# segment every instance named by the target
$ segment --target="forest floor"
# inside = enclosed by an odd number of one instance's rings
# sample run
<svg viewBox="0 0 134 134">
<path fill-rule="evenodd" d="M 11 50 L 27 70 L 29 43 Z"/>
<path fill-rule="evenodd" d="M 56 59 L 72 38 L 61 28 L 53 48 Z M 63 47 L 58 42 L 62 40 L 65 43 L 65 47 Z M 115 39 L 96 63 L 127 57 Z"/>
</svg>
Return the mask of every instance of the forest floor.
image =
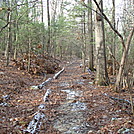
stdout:
<svg viewBox="0 0 134 134">
<path fill-rule="evenodd" d="M 45 117 L 42 124 L 37 133 L 42 134 L 121 134 L 134 134 L 134 121 L 132 116 L 130 113 L 130 107 L 125 108 L 109 98 L 103 94 L 105 93 L 119 99 L 119 94 L 115 92 L 111 87 L 100 87 L 93 84 L 94 74 L 93 71 L 91 75 L 87 72 L 83 74 L 83 68 L 80 68 L 81 60 L 75 60 L 72 62 L 65 62 L 60 65 L 65 67 L 65 71 L 61 74 L 59 78 L 47 84 L 43 89 L 37 89 L 32 86 L 36 86 L 42 83 L 44 80 L 43 76 L 31 75 L 23 70 L 18 70 L 11 65 L 8 67 L 4 67 L 3 62 L 4 61 L 0 61 L 0 134 L 21 134 L 25 133 L 29 123 L 37 112 L 39 104 L 46 104 L 46 110 L 44 111 Z M 48 88 L 52 91 L 47 102 L 43 102 L 43 98 Z M 120 98 L 124 98 L 129 101 L 129 94 L 127 91 L 120 93 Z M 47 78 L 52 77 L 53 74 L 47 76 Z"/>
</svg>

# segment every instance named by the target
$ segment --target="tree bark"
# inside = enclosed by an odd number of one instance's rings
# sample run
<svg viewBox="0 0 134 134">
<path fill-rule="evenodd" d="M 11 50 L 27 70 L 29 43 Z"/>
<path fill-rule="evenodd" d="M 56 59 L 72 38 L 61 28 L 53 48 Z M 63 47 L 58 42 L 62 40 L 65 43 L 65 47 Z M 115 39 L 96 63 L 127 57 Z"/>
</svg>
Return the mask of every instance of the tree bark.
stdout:
<svg viewBox="0 0 134 134">
<path fill-rule="evenodd" d="M 115 21 L 115 0 L 112 0 L 113 9 L 112 14 L 112 21 L 114 29 L 116 28 L 115 24 L 116 26 Z M 114 37 L 113 35 L 112 45 L 113 47 L 112 48 L 112 52 L 114 56 L 115 57 L 116 57 L 115 54 L 116 46 L 115 41 L 116 43 L 116 35 L 114 31 L 113 33 Z M 113 59 L 113 75 L 115 75 L 116 65 L 115 67 L 116 63 L 115 65 L 115 59 Z"/>
<path fill-rule="evenodd" d="M 85 13 L 84 11 L 83 17 L 82 24 L 83 22 L 82 27 L 82 40 L 83 44 L 82 48 L 82 52 L 83 66 L 84 66 L 83 70 L 85 73 L 86 67 L 86 27 L 85 22 L 86 24 L 85 19 Z"/>
<path fill-rule="evenodd" d="M 48 36 L 47 47 L 47 51 L 50 55 L 50 43 L 51 41 L 50 42 L 51 36 L 50 38 L 51 34 L 50 36 L 51 32 L 50 34 L 50 13 L 49 0 L 47 0 L 47 10 L 48 24 Z"/>
<path fill-rule="evenodd" d="M 109 81 L 108 80 L 108 76 L 106 68 L 106 60 L 105 47 L 105 43 L 104 24 L 102 16 L 101 16 L 96 13 L 95 16 L 95 35 L 96 51 L 96 71 L 97 69 L 96 74 L 96 81 L 95 83 L 99 85 L 108 85 Z M 99 3 L 99 6 L 101 9 L 103 13 L 103 1 L 99 0 L 96 2 Z M 96 7 L 96 11 L 100 13 L 101 15 L 101 13 L 98 8 L 99 7 Z"/>
<path fill-rule="evenodd" d="M 41 15 L 42 29 L 44 29 L 40 31 L 44 31 L 42 33 L 42 43 L 43 47 L 42 50 L 43 48 L 42 52 L 44 55 L 45 47 L 45 35 L 44 30 L 45 32 L 44 21 L 44 11 L 43 4 L 43 0 L 41 0 Z"/>
<path fill-rule="evenodd" d="M 130 45 L 131 40 L 134 33 L 134 26 L 133 26 L 131 31 L 127 39 L 125 47 L 123 53 L 121 60 L 120 66 L 118 74 L 116 78 L 115 90 L 118 91 L 119 91 L 119 90 L 121 83 L 121 78 L 123 70 L 125 65 L 125 61 L 128 54 L 128 52 Z"/>
<path fill-rule="evenodd" d="M 5 52 L 6 62 L 6 66 L 10 65 L 9 64 L 10 57 L 10 53 L 11 49 L 10 51 L 11 47 L 11 13 L 12 12 L 8 11 L 8 20 L 7 20 L 9 23 L 8 28 L 7 39 L 7 43 Z"/>
<path fill-rule="evenodd" d="M 88 49 L 89 47 L 89 52 L 88 50 L 89 56 L 89 64 L 88 66 L 92 71 L 94 67 L 93 58 L 94 54 L 93 56 L 93 29 L 92 16 L 92 10 L 88 8 L 88 25 L 89 39 L 90 40 L 89 43 L 90 43 Z M 89 5 L 92 9 L 92 0 L 88 0 L 88 7 Z"/>
</svg>

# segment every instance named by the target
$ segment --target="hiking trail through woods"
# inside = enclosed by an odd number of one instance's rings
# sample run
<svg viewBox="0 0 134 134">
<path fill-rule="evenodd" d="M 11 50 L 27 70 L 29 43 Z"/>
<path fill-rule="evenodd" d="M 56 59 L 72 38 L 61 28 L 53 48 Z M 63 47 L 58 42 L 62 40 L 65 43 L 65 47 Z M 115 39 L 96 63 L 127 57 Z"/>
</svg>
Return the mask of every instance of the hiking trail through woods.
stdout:
<svg viewBox="0 0 134 134">
<path fill-rule="evenodd" d="M 5 95 L 10 93 L 11 100 L 7 101 L 8 106 L 1 106 L 0 127 L 0 132 L 4 134 L 15 133 L 21 134 L 27 129 L 28 125 L 38 111 L 38 107 L 40 104 L 44 104 L 43 97 L 48 89 L 52 90 L 45 104 L 46 108 L 43 112 L 46 118 L 42 122 L 41 127 L 35 132 L 41 134 L 100 134 L 109 133 L 107 134 L 128 133 L 134 133 L 134 128 L 133 119 L 128 113 L 124 112 L 129 110 L 127 109 L 122 109 L 113 101 L 108 97 L 103 95 L 105 93 L 117 97 L 119 95 L 108 88 L 110 87 L 99 87 L 93 84 L 94 76 L 94 71 L 90 74 L 87 72 L 83 74 L 83 68 L 80 68 L 81 60 L 77 60 L 70 63 L 65 62 L 63 65 L 65 68 L 65 72 L 61 73 L 58 79 L 53 80 L 41 89 L 34 89 L 29 87 L 35 86 L 40 84 L 45 80 L 40 76 L 31 76 L 25 73 L 25 77 L 21 71 L 21 73 L 10 69 L 4 70 L 4 74 L 0 74 L 4 82 L 7 82 L 10 77 L 10 87 L 2 85 L 0 89 L 5 89 Z M 13 79 L 19 79 L 18 84 Z M 54 75 L 49 75 L 50 79 Z M 13 86 L 18 86 L 14 89 Z M 8 74 L 8 78 L 6 77 Z M 11 76 L 15 76 L 13 78 Z M 7 91 L 7 87 L 9 88 Z"/>
</svg>

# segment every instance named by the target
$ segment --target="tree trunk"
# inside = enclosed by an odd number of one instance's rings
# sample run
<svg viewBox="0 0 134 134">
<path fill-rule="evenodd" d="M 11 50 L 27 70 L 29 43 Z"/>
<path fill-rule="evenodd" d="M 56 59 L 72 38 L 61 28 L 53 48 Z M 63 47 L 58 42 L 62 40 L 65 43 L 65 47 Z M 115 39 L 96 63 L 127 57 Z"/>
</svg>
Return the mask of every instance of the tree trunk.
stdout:
<svg viewBox="0 0 134 134">
<path fill-rule="evenodd" d="M 27 67 L 28 72 L 30 72 L 31 60 L 31 40 L 29 36 L 28 45 L 28 69 Z M 29 32 L 31 31 L 29 30 L 28 30 Z"/>
<path fill-rule="evenodd" d="M 112 21 L 114 29 L 115 29 L 116 25 L 115 27 L 116 23 L 115 25 L 115 0 L 112 0 L 113 9 L 112 14 Z M 115 54 L 116 45 L 115 40 L 116 42 L 116 36 L 115 32 L 113 32 L 114 36 L 113 35 L 112 46 L 113 46 L 112 49 L 113 56 L 116 57 Z M 115 59 L 113 57 L 113 75 L 115 75 L 116 66 L 115 65 Z"/>
<path fill-rule="evenodd" d="M 109 83 L 108 76 L 106 68 L 106 61 L 105 46 L 104 28 L 104 25 L 102 16 L 100 16 L 100 15 L 96 13 L 95 18 L 95 35 L 96 51 L 96 71 L 97 69 L 96 74 L 96 81 L 95 83 L 99 85 L 108 85 Z M 102 7 L 103 1 L 99 0 L 97 2 L 99 5 L 103 13 L 103 5 Z M 97 7 L 96 6 L 96 11 L 101 14 L 101 13 Z"/>
<path fill-rule="evenodd" d="M 83 45 L 82 52 L 83 66 L 84 66 L 83 70 L 85 73 L 86 69 L 86 27 L 85 22 L 86 24 L 85 19 L 85 13 L 84 11 L 83 17 L 82 24 L 83 22 L 82 27 L 82 41 Z"/>
<path fill-rule="evenodd" d="M 18 52 L 17 51 L 19 47 L 18 43 L 19 29 L 18 22 L 17 18 L 14 24 L 14 28 L 16 28 L 15 32 L 14 33 L 14 37 L 15 35 L 14 40 L 15 47 L 14 50 L 14 56 L 13 57 L 15 61 L 17 58 L 17 54 Z M 16 11 L 16 16 L 18 16 L 17 4 L 17 0 L 15 0 L 16 7 L 15 11 L 16 9 L 15 13 Z"/>
<path fill-rule="evenodd" d="M 56 55 L 56 42 L 57 38 L 56 35 L 57 37 L 56 32 L 57 32 L 56 25 L 56 19 L 58 4 L 58 0 L 56 0 L 53 4 L 53 9 L 52 20 L 52 24 L 50 24 L 54 26 L 53 27 L 51 31 L 51 37 L 52 35 L 51 44 L 52 47 L 50 48 L 52 49 L 51 52 L 54 58 Z"/>
<path fill-rule="evenodd" d="M 92 10 L 88 8 L 88 25 L 89 39 L 90 40 L 89 43 L 90 43 L 88 49 L 89 47 L 89 52 L 88 50 L 89 56 L 89 64 L 88 62 L 89 65 L 88 66 L 92 71 L 94 67 L 93 58 L 94 54 L 93 56 L 93 29 L 92 16 Z M 88 0 L 88 7 L 89 5 L 92 9 L 92 0 Z"/>
<path fill-rule="evenodd" d="M 10 53 L 11 49 L 10 51 L 11 47 L 11 13 L 12 12 L 8 11 L 8 20 L 7 20 L 9 23 L 8 28 L 7 39 L 7 43 L 5 52 L 6 62 L 6 66 L 10 65 L 9 64 L 10 57 Z"/>
<path fill-rule="evenodd" d="M 134 26 L 133 26 L 131 31 L 127 39 L 125 47 L 123 53 L 121 60 L 120 66 L 118 74 L 116 78 L 115 90 L 118 91 L 119 91 L 119 89 L 121 85 L 121 79 L 125 64 L 126 57 L 127 57 L 130 44 L 132 37 L 134 33 Z"/>
<path fill-rule="evenodd" d="M 50 13 L 49 4 L 49 0 L 47 0 L 47 10 L 48 24 L 48 36 L 47 47 L 47 51 L 50 55 L 50 41 L 51 43 L 50 38 L 51 40 L 50 33 L 51 35 L 50 30 Z"/>
<path fill-rule="evenodd" d="M 44 53 L 45 49 L 45 35 L 44 30 L 45 32 L 44 21 L 44 13 L 43 4 L 43 0 L 41 0 L 41 15 L 42 29 L 44 29 L 40 31 L 44 31 L 42 33 L 42 43 L 43 47 L 42 50 L 43 48 L 42 53 Z"/>
</svg>

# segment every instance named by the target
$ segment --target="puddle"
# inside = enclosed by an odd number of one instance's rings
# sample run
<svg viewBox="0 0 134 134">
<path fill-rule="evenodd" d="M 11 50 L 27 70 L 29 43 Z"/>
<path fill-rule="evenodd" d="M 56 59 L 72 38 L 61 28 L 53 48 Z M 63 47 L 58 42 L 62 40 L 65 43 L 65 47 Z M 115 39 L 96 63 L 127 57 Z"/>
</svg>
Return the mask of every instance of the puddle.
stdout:
<svg viewBox="0 0 134 134">
<path fill-rule="evenodd" d="M 86 108 L 86 104 L 79 101 L 75 102 L 77 103 L 72 103 L 72 107 L 71 111 L 75 111 L 86 110 L 87 106 Z"/>
<path fill-rule="evenodd" d="M 82 80 L 78 80 L 77 79 L 76 84 L 83 85 L 85 81 L 83 78 Z"/>
<path fill-rule="evenodd" d="M 79 82 L 76 82 L 76 84 L 83 85 L 85 83 L 81 81 L 77 81 Z"/>
<path fill-rule="evenodd" d="M 62 105 L 57 108 L 57 111 L 59 111 L 59 116 L 54 122 L 54 128 L 59 130 L 61 133 L 66 134 L 87 134 L 87 133 L 89 130 L 89 125 L 87 125 L 86 121 L 85 112 L 87 109 L 86 103 L 85 103 L 78 101 L 70 103 L 68 102 L 71 102 L 67 100 L 76 100 L 76 98 L 80 97 L 84 94 L 83 93 L 82 91 L 75 91 L 72 89 L 67 89 L 65 90 L 60 90 L 67 93 L 67 97 L 66 99 L 67 101 Z"/>
<path fill-rule="evenodd" d="M 80 97 L 84 94 L 83 93 L 82 91 L 75 91 L 72 89 L 68 89 L 64 90 L 60 90 L 67 93 L 67 97 L 66 100 L 75 100 L 77 98 L 75 97 Z"/>
<path fill-rule="evenodd" d="M 88 128 L 86 124 L 84 122 L 84 118 L 82 113 L 78 113 L 80 118 L 81 119 L 75 118 L 77 117 L 73 115 L 75 114 L 70 114 L 70 116 L 68 115 L 64 115 L 64 119 L 63 117 L 61 117 L 59 119 L 55 124 L 54 128 L 58 129 L 58 130 L 64 134 L 87 134 L 88 130 Z"/>
<path fill-rule="evenodd" d="M 61 91 L 68 93 L 69 93 L 74 89 L 62 89 Z"/>
<path fill-rule="evenodd" d="M 66 82 L 62 82 L 64 83 L 60 83 L 59 86 L 60 86 L 63 87 L 61 86 L 66 87 L 70 85 L 70 84 Z"/>
</svg>

